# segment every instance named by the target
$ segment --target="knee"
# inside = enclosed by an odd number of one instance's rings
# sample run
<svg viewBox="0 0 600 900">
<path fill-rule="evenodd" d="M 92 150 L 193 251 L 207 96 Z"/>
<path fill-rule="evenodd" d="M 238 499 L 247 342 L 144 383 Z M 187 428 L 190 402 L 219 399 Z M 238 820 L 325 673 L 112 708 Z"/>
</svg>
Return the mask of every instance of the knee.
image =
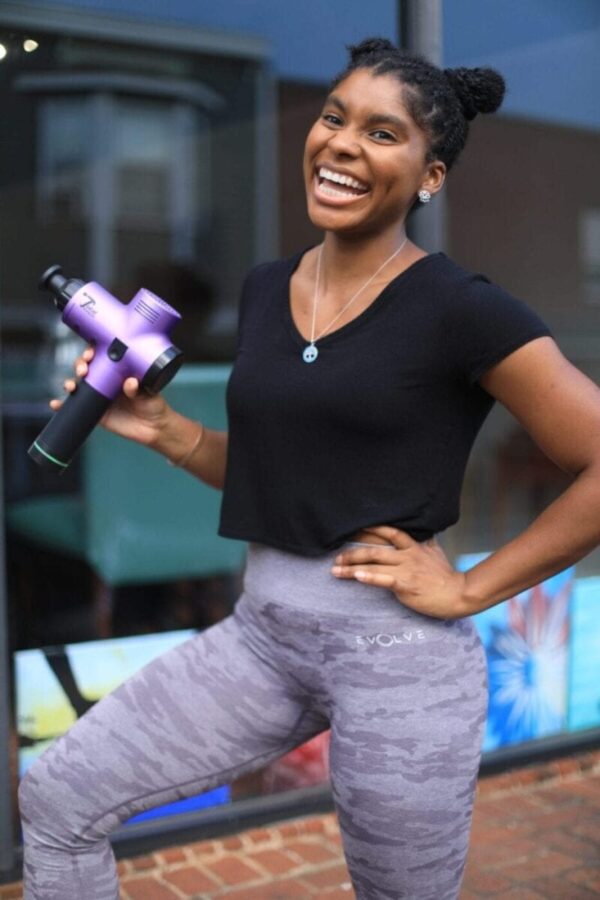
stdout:
<svg viewBox="0 0 600 900">
<path fill-rule="evenodd" d="M 18 804 L 24 837 L 28 842 L 37 841 L 43 842 L 45 846 L 63 847 L 72 847 L 81 840 L 74 832 L 72 822 L 69 815 L 69 806 L 65 793 L 65 784 L 60 774 L 60 769 L 50 770 L 43 759 L 39 759 L 30 768 L 21 780 L 18 789 Z"/>
<path fill-rule="evenodd" d="M 36 803 L 37 799 L 37 783 L 35 775 L 32 771 L 37 764 L 34 764 L 34 766 L 28 770 L 21 780 L 18 789 L 18 806 L 21 819 L 24 825 L 28 825 L 35 821 L 37 817 Z"/>
</svg>

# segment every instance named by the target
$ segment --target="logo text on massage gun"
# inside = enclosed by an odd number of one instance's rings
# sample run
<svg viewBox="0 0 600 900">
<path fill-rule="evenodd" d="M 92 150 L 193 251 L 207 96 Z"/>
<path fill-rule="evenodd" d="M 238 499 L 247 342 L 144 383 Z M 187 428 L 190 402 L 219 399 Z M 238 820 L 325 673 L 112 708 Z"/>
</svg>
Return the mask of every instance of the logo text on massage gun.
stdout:
<svg viewBox="0 0 600 900">
<path fill-rule="evenodd" d="M 85 310 L 87 314 L 91 315 L 93 317 L 97 316 L 96 302 L 94 298 L 85 293 L 82 294 L 87 298 L 86 302 L 80 304 L 80 308 Z"/>
</svg>

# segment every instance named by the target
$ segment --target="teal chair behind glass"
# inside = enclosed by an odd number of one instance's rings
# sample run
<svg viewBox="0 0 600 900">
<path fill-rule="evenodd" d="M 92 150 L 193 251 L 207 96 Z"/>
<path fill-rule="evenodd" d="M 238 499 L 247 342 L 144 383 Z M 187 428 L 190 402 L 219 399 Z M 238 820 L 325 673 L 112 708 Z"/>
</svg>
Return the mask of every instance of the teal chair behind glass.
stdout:
<svg viewBox="0 0 600 900">
<path fill-rule="evenodd" d="M 107 632 L 110 614 L 111 588 L 122 585 L 151 583 L 234 574 L 242 568 L 246 547 L 244 543 L 221 538 L 217 533 L 221 494 L 183 471 L 168 465 L 165 458 L 147 449 L 97 427 L 82 449 L 83 486 L 81 495 L 37 497 L 11 504 L 7 511 L 7 525 L 12 532 L 34 543 L 89 563 L 105 590 L 97 592 L 96 603 L 104 607 L 104 612 L 98 611 L 101 632 Z M 164 391 L 165 397 L 176 410 L 213 428 L 226 430 L 225 391 L 230 366 L 190 364 L 184 366 Z"/>
</svg>

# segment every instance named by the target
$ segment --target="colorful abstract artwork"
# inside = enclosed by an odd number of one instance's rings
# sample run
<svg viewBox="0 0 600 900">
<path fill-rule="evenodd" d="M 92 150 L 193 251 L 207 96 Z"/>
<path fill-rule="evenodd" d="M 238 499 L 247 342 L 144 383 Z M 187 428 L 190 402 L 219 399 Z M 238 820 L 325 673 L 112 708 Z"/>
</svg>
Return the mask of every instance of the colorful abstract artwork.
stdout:
<svg viewBox="0 0 600 900">
<path fill-rule="evenodd" d="M 489 685 L 489 712 L 483 747 L 484 751 L 555 734 L 566 730 L 569 674 L 568 666 L 570 609 L 574 588 L 574 568 L 571 568 L 473 617 L 487 654 Z M 470 569 L 489 554 L 468 554 L 457 559 L 457 568 L 463 571 Z"/>
<path fill-rule="evenodd" d="M 330 731 L 327 729 L 264 768 L 262 779 L 265 793 L 273 793 L 323 784 L 329 780 L 329 761 Z"/>
</svg>

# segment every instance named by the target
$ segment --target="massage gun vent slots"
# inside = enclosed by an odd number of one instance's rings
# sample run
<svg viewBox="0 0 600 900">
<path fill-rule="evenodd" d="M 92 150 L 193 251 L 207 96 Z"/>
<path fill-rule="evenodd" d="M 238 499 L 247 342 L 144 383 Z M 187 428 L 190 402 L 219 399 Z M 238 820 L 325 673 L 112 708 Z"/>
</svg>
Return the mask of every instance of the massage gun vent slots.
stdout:
<svg viewBox="0 0 600 900">
<path fill-rule="evenodd" d="M 182 316 L 158 296 L 143 288 L 125 305 L 97 283 L 65 278 L 59 265 L 54 265 L 41 276 L 39 287 L 52 293 L 54 303 L 62 312 L 62 322 L 95 347 L 95 354 L 86 376 L 54 415 L 30 447 L 27 454 L 41 466 L 61 473 L 67 468 L 71 460 L 121 390 L 125 378 L 132 376 L 139 379 L 141 387 L 150 393 L 158 393 L 173 377 L 183 361 L 183 353 L 168 339 L 172 328 Z"/>
</svg>

